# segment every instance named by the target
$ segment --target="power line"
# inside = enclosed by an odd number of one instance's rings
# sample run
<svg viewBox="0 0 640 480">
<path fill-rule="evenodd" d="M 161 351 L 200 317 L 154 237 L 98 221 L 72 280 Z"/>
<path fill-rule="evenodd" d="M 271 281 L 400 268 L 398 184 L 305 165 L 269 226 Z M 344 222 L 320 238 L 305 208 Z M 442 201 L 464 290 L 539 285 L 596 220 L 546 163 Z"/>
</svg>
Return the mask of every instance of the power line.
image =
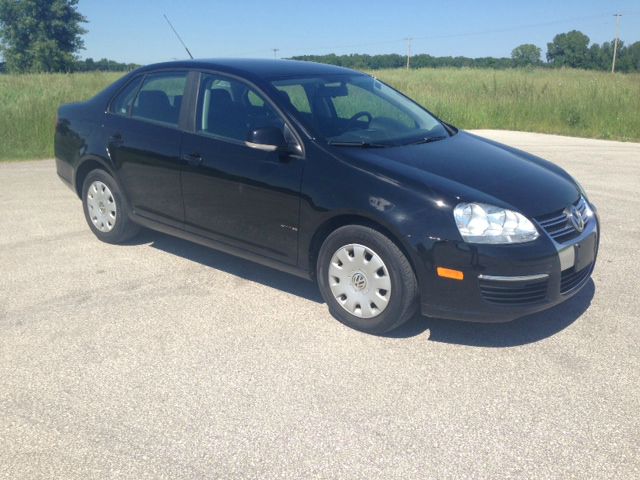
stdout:
<svg viewBox="0 0 640 480">
<path fill-rule="evenodd" d="M 278 58 L 277 57 L 277 52 L 281 49 L 277 48 L 273 48 L 272 50 L 274 55 L 274 59 Z"/>
<path fill-rule="evenodd" d="M 487 30 L 423 36 L 413 36 L 400 39 L 391 39 L 351 44 L 347 44 L 328 46 L 297 47 L 296 50 L 310 51 L 331 50 L 339 50 L 351 48 L 407 43 L 410 37 L 413 46 L 413 41 L 474 36 L 494 34 L 553 25 L 576 21 L 597 19 L 609 17 L 610 13 L 595 15 L 567 18 L 550 21 L 527 24 L 504 28 Z M 263 49 L 237 54 L 240 55 L 266 53 L 270 49 Z M 640 12 L 624 12 L 625 15 L 635 15 L 640 14 Z M 285 51 L 290 52 L 294 49 L 286 48 Z"/>
<path fill-rule="evenodd" d="M 462 32 L 450 34 L 431 35 L 423 36 L 411 36 L 412 40 L 450 38 L 500 33 L 512 31 L 517 31 L 522 29 L 566 23 L 566 22 L 608 17 L 610 13 L 596 15 L 561 19 L 547 22 L 542 22 L 522 25 L 498 29 L 468 32 Z M 350 48 L 387 44 L 396 44 L 407 41 L 407 37 L 402 39 L 388 40 L 346 45 L 307 47 L 306 50 L 324 50 Z"/>
<path fill-rule="evenodd" d="M 470 36 L 517 31 L 523 29 L 562 24 L 571 21 L 588 20 L 607 17 L 611 14 L 600 14 L 596 15 L 570 18 L 561 19 L 552 21 L 528 24 L 521 25 L 497 29 L 460 33 L 436 35 L 413 37 L 416 39 L 431 39 L 446 38 Z"/>
</svg>

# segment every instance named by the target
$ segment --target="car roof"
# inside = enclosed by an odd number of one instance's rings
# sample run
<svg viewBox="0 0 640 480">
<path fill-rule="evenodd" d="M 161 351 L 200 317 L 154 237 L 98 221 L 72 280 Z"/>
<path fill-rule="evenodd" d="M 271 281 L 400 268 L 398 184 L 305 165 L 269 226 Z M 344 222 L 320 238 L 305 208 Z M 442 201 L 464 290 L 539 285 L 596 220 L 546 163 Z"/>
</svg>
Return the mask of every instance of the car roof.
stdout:
<svg viewBox="0 0 640 480">
<path fill-rule="evenodd" d="M 313 62 L 281 59 L 248 59 L 227 58 L 223 59 L 196 59 L 158 63 L 145 66 L 140 70 L 151 70 L 173 68 L 196 68 L 211 69 L 243 76 L 249 76 L 267 80 L 290 77 L 310 75 L 344 74 L 363 74 L 352 69 Z"/>
</svg>

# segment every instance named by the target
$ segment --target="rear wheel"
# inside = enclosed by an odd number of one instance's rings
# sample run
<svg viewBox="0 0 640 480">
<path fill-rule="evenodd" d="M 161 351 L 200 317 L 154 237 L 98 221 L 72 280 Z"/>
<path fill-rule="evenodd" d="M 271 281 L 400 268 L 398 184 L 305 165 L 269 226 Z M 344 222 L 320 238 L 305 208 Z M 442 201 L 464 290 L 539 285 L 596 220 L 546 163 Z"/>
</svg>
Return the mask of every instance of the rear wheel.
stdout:
<svg viewBox="0 0 640 480">
<path fill-rule="evenodd" d="M 88 174 L 83 183 L 82 194 L 83 205 L 86 221 L 95 235 L 101 240 L 108 243 L 121 243 L 135 236 L 139 231 L 139 226 L 132 222 L 129 217 L 129 207 L 116 181 L 105 170 L 93 170 Z"/>
<path fill-rule="evenodd" d="M 319 253 L 317 267 L 317 276 L 320 290 L 333 316 L 349 327 L 369 333 L 380 334 L 387 332 L 403 324 L 415 314 L 417 305 L 417 282 L 409 261 L 395 243 L 378 231 L 368 227 L 357 225 L 351 225 L 339 228 L 330 234 L 324 242 Z"/>
</svg>

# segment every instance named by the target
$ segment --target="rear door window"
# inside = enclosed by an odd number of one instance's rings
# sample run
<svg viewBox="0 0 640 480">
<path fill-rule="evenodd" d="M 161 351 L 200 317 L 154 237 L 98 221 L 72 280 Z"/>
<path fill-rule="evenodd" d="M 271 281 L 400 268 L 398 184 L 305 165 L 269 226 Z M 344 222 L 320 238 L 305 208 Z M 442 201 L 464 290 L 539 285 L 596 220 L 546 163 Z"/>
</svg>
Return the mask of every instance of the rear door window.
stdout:
<svg viewBox="0 0 640 480">
<path fill-rule="evenodd" d="M 187 72 L 168 72 L 148 75 L 145 77 L 144 82 L 132 106 L 131 116 L 135 118 L 139 118 L 174 126 L 178 126 L 181 105 L 186 86 Z"/>
</svg>

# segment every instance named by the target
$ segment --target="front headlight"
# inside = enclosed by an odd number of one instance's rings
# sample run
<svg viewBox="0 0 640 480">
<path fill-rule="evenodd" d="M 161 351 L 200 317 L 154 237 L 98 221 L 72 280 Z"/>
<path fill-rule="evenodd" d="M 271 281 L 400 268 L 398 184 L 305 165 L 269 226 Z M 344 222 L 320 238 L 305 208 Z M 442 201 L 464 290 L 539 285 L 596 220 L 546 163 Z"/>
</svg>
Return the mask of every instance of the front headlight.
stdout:
<svg viewBox="0 0 640 480">
<path fill-rule="evenodd" d="M 457 227 L 464 240 L 469 243 L 496 244 L 521 243 L 535 240 L 540 235 L 531 221 L 517 212 L 482 203 L 459 203 L 454 210 L 454 215 Z"/>
</svg>

